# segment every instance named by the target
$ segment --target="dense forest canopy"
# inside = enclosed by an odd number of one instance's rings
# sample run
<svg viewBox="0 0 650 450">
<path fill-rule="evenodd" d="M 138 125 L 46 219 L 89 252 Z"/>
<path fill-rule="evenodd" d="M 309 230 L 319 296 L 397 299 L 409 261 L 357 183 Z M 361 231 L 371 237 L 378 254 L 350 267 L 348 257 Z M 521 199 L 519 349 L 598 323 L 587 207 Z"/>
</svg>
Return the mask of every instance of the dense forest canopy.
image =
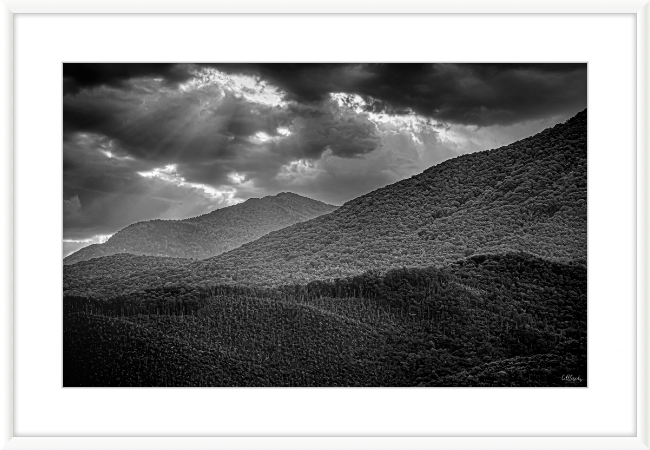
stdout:
<svg viewBox="0 0 650 450">
<path fill-rule="evenodd" d="M 254 288 L 231 285 L 196 288 L 163 287 L 100 302 L 86 297 L 66 297 L 64 326 L 65 386 L 143 385 L 186 386 L 457 386 L 567 385 L 561 376 L 569 372 L 586 380 L 586 273 L 585 265 L 552 263 L 526 254 L 476 255 L 445 268 L 394 269 L 383 275 L 371 271 L 354 277 L 273 288 Z"/>
</svg>

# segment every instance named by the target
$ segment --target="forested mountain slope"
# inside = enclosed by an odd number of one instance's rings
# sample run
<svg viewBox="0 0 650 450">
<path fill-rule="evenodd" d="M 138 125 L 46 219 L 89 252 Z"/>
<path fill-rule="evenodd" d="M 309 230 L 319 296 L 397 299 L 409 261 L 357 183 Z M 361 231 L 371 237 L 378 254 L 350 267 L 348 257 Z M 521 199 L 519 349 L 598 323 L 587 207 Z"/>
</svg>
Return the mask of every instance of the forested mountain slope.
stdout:
<svg viewBox="0 0 650 450">
<path fill-rule="evenodd" d="M 332 213 L 273 232 L 224 254 L 204 260 L 161 267 L 157 258 L 139 258 L 123 255 L 91 261 L 64 268 L 64 291 L 71 295 L 85 295 L 92 290 L 102 297 L 116 286 L 127 293 L 167 284 L 200 285 L 214 283 L 233 283 L 255 285 L 275 285 L 354 275 L 372 269 L 383 271 L 396 267 L 442 266 L 475 253 L 501 253 L 521 251 L 554 261 L 587 260 L 587 110 L 568 120 L 531 137 L 497 149 L 460 156 L 430 168 L 420 174 L 350 201 Z"/>
<path fill-rule="evenodd" d="M 153 220 L 136 223 L 125 228 L 114 235 L 105 244 L 96 244 L 83 248 L 64 259 L 64 264 L 71 264 L 93 258 L 121 253 L 144 255 L 202 259 L 220 254 L 256 239 L 268 233 L 302 221 L 308 220 L 333 211 L 337 207 L 291 193 L 282 193 L 260 199 L 252 198 L 240 204 L 216 210 L 207 214 L 183 220 Z"/>
<path fill-rule="evenodd" d="M 286 228 L 220 256 L 206 260 L 203 267 L 214 273 L 229 273 L 237 269 L 239 278 L 264 283 L 299 281 L 353 274 L 369 269 L 385 269 L 397 266 L 430 266 L 453 261 L 475 252 L 488 253 L 522 250 L 545 258 L 562 261 L 587 257 L 587 114 L 586 109 L 568 121 L 528 138 L 498 149 L 461 156 L 435 166 L 418 175 L 378 190 L 348 202 L 332 214 Z"/>
<path fill-rule="evenodd" d="M 76 297 L 64 297 L 64 386 L 568 386 L 586 386 L 587 274 L 585 265 L 555 263 L 524 254 L 476 255 L 442 268 L 393 269 L 382 275 L 372 272 L 337 280 L 265 289 L 229 285 L 200 289 L 165 287 L 106 300 Z M 566 382 L 566 373 L 581 379 Z"/>
</svg>

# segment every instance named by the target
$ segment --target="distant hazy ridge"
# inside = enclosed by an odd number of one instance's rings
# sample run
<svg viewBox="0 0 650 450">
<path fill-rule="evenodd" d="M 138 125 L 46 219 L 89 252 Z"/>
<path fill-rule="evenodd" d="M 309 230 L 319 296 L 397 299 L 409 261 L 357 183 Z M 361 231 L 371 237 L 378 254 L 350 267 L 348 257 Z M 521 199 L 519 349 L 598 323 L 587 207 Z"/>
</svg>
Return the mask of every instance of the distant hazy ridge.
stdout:
<svg viewBox="0 0 650 450">
<path fill-rule="evenodd" d="M 64 259 L 64 264 L 69 264 L 94 258 L 121 253 L 156 256 L 191 258 L 200 259 L 218 255 L 258 238 L 272 231 L 331 212 L 337 207 L 291 193 L 281 193 L 275 196 L 250 199 L 240 204 L 216 210 L 207 214 L 183 220 L 154 220 L 135 223 L 114 234 L 105 244 L 94 244 L 79 250 Z"/>
</svg>

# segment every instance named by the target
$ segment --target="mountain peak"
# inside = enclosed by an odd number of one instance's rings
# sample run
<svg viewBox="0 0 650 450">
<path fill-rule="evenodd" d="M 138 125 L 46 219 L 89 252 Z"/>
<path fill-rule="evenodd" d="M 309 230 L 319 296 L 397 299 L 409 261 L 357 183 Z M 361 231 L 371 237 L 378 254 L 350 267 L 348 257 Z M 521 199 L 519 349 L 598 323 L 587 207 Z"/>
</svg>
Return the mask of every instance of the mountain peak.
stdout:
<svg viewBox="0 0 650 450">
<path fill-rule="evenodd" d="M 298 194 L 290 192 L 280 192 L 276 194 L 263 197 L 266 198 L 274 198 L 278 199 L 285 198 L 295 198 L 304 199 L 310 201 L 317 201 L 308 197 L 302 196 Z"/>
<path fill-rule="evenodd" d="M 136 255 L 162 256 L 200 259 L 218 255 L 258 238 L 268 233 L 333 211 L 337 207 L 289 192 L 283 192 L 273 196 L 249 199 L 242 203 L 219 209 L 203 215 L 181 220 L 152 220 L 135 223 L 121 230 L 111 237 L 106 243 L 82 248 L 64 259 L 64 265 L 93 258 L 121 253 L 128 253 Z"/>
</svg>

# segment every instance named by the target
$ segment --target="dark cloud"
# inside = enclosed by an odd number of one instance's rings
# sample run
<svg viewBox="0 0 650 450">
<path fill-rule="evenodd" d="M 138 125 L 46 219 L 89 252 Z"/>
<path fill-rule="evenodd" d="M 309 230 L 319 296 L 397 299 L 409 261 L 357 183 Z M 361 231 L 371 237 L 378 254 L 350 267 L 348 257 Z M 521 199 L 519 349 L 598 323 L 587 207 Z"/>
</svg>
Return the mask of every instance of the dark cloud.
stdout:
<svg viewBox="0 0 650 450">
<path fill-rule="evenodd" d="M 189 79 L 193 76 L 190 70 L 191 66 L 186 64 L 153 63 L 66 63 L 63 66 L 63 88 L 64 94 L 74 94 L 85 88 L 92 88 L 102 86 L 108 86 L 118 88 L 128 87 L 131 80 L 141 78 L 159 78 L 166 85 L 174 86 Z"/>
<path fill-rule="evenodd" d="M 144 105 L 141 98 L 128 96 L 119 91 L 104 92 L 97 95 L 81 95 L 64 99 L 64 135 L 70 136 L 76 133 L 95 133 L 116 141 L 131 156 L 158 164 L 181 163 L 199 164 L 217 159 L 226 161 L 235 157 L 241 146 L 249 145 L 250 137 L 260 132 L 275 135 L 277 128 L 287 122 L 286 113 L 265 105 L 252 105 L 240 98 L 236 98 L 230 93 L 208 89 L 183 95 L 176 93 L 149 98 Z"/>
<path fill-rule="evenodd" d="M 134 94 L 130 91 L 102 89 L 65 97 L 63 106 L 64 120 L 64 138 L 68 139 L 80 133 L 92 133 L 114 142 L 126 153 L 136 159 L 159 165 L 178 164 L 181 174 L 201 183 L 220 184 L 225 182 L 229 171 L 249 171 L 262 163 L 265 170 L 299 158 L 317 159 L 328 148 L 337 156 L 355 157 L 371 152 L 381 144 L 375 125 L 364 115 L 340 109 L 337 103 L 329 99 L 308 105 L 292 103 L 281 106 L 256 103 L 216 85 L 209 85 L 186 92 L 170 91 L 163 93 L 151 89 L 155 94 Z M 279 139 L 278 129 L 284 127 L 291 130 L 291 137 Z M 270 140 L 260 140 L 260 132 Z M 269 161 L 269 157 L 276 158 L 275 162 Z M 264 149 L 271 153 L 265 156 Z"/>
<path fill-rule="evenodd" d="M 245 74 L 258 77 L 282 89 L 287 99 L 300 104 L 307 104 L 321 101 L 334 92 L 357 94 L 368 98 L 368 110 L 396 113 L 410 111 L 445 122 L 477 126 L 506 125 L 581 110 L 586 106 L 587 87 L 586 64 L 578 63 L 428 64 L 275 64 L 64 64 L 64 92 L 75 93 L 84 88 L 103 86 L 122 88 L 130 86 L 130 81 L 144 77 L 160 79 L 162 84 L 174 86 L 195 76 L 198 67 L 213 67 L 230 74 Z"/>
<path fill-rule="evenodd" d="M 300 103 L 318 102 L 333 92 L 356 94 L 366 97 L 369 110 L 391 114 L 409 111 L 444 122 L 476 126 L 509 125 L 528 120 L 536 120 L 552 115 L 575 113 L 587 106 L 587 64 L 536 64 L 276 64 L 220 65 L 219 69 L 232 73 L 244 73 L 257 76 L 278 86 L 287 92 L 287 97 Z"/>
<path fill-rule="evenodd" d="M 370 121 L 366 115 L 339 109 L 337 104 L 331 100 L 319 102 L 319 114 L 310 114 L 294 118 L 291 123 L 291 129 L 293 133 L 290 137 L 273 144 L 272 148 L 275 153 L 295 157 L 310 159 L 318 159 L 324 151 L 329 149 L 333 155 L 348 158 L 357 157 L 371 152 L 380 146 L 380 138 L 376 131 L 376 125 Z"/>
</svg>

